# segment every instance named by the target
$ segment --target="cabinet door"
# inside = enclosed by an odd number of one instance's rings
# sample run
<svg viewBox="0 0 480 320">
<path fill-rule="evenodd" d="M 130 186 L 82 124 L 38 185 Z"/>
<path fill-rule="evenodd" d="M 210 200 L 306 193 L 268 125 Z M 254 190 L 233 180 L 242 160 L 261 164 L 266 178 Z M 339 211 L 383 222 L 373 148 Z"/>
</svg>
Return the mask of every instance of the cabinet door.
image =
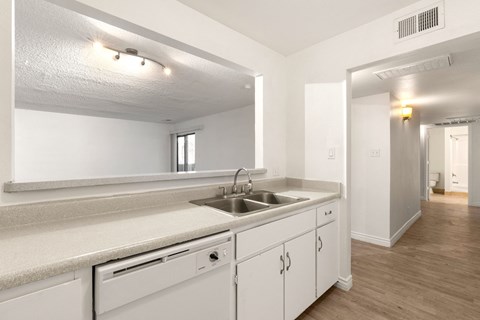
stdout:
<svg viewBox="0 0 480 320">
<path fill-rule="evenodd" d="M 45 320 L 82 320 L 82 299 L 81 280 L 77 279 L 69 282 L 35 292 L 9 300 L 0 303 L 0 318 L 3 320 L 24 320 L 28 319 Z"/>
<path fill-rule="evenodd" d="M 237 287 L 237 320 L 253 320 L 257 319 L 262 320 L 276 320 L 283 319 L 283 297 L 284 275 L 282 258 L 284 260 L 283 244 L 237 265 L 238 286 Z"/>
<path fill-rule="evenodd" d="M 338 278 L 338 221 L 334 221 L 317 229 L 317 298 L 325 292 L 334 284 L 337 282 Z"/>
<path fill-rule="evenodd" d="M 306 234 L 290 241 L 285 244 L 286 269 L 285 276 L 285 320 L 292 320 L 296 318 L 308 307 L 316 300 L 315 291 L 315 232 L 314 230 Z"/>
</svg>

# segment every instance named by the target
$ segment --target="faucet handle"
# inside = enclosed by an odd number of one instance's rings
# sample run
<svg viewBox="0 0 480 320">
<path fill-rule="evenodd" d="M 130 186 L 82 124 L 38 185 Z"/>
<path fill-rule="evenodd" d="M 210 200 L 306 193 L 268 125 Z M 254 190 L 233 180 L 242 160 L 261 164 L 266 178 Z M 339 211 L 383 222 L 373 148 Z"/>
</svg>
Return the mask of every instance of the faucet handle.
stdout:
<svg viewBox="0 0 480 320">
<path fill-rule="evenodd" d="M 218 189 L 222 190 L 222 197 L 225 198 L 226 198 L 227 194 L 227 190 L 226 187 L 222 186 L 219 186 Z"/>
<path fill-rule="evenodd" d="M 244 193 L 248 195 L 249 193 L 250 195 L 253 190 L 253 187 L 251 183 L 248 183 L 242 186 L 242 193 Z"/>
</svg>

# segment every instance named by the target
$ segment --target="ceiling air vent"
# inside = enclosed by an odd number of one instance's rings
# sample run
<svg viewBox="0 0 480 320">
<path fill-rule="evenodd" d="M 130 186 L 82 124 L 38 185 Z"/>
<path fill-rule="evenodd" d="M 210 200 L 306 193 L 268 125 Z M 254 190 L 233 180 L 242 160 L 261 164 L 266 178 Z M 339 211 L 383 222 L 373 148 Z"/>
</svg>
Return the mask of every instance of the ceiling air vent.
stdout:
<svg viewBox="0 0 480 320">
<path fill-rule="evenodd" d="M 447 121 L 443 122 L 435 123 L 436 126 L 454 125 L 465 124 L 474 123 L 479 121 L 480 120 L 480 116 L 476 115 L 478 116 L 468 116 L 454 117 L 446 118 Z"/>
<path fill-rule="evenodd" d="M 433 31 L 444 28 L 445 24 L 444 1 L 438 2 L 424 9 L 414 12 L 395 20 L 394 24 L 395 32 L 395 40 L 400 41 L 412 38 Z"/>
<path fill-rule="evenodd" d="M 398 77 L 430 71 L 444 68 L 449 67 L 453 64 L 452 57 L 449 55 L 444 55 L 436 57 L 400 66 L 382 70 L 373 72 L 376 76 L 382 80 L 385 80 L 393 78 Z"/>
</svg>

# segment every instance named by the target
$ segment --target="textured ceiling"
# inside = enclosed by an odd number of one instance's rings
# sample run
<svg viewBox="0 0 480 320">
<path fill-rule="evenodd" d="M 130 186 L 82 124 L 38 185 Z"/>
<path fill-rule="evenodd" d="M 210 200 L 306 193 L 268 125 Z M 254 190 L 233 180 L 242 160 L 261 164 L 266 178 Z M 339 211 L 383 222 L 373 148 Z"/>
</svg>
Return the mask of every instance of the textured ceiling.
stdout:
<svg viewBox="0 0 480 320">
<path fill-rule="evenodd" d="M 354 98 L 387 92 L 391 92 L 395 97 L 408 103 L 420 111 L 421 120 L 422 124 L 429 124 L 446 121 L 448 117 L 471 117 L 480 115 L 480 97 L 479 93 L 480 83 L 480 39 L 471 38 L 451 41 L 437 46 L 426 49 L 414 54 L 409 57 L 370 67 L 353 73 L 352 78 L 352 89 Z M 450 67 L 381 81 L 373 72 L 422 60 L 450 53 L 454 64 Z"/>
<path fill-rule="evenodd" d="M 418 1 L 416 0 L 278 0 L 178 0 L 182 3 L 243 34 L 259 42 L 284 55 L 288 55 L 381 17 Z"/>
<path fill-rule="evenodd" d="M 173 123 L 254 104 L 254 78 L 217 64 L 65 9 L 42 0 L 16 0 L 16 106 L 21 108 L 156 122 L 162 122 L 168 119 Z M 124 56 L 118 61 L 113 60 L 114 53 L 104 48 L 95 49 L 92 44 L 92 40 L 98 40 L 107 46 L 122 49 L 129 47 L 136 48 L 140 54 L 158 60 L 172 69 L 172 75 L 166 76 L 159 65 L 147 62 L 142 68 L 139 58 Z M 244 89 L 247 83 L 253 89 Z"/>
</svg>

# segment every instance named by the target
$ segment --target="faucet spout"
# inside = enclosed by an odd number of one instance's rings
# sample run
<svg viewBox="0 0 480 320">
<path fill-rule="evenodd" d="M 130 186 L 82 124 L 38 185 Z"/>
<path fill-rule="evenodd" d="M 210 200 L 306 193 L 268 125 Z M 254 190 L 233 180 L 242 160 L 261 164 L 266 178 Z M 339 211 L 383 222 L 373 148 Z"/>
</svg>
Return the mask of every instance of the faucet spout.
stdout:
<svg viewBox="0 0 480 320">
<path fill-rule="evenodd" d="M 237 181 L 238 175 L 241 171 L 245 171 L 248 177 L 248 182 L 251 187 L 250 188 L 250 193 L 253 188 L 252 187 L 252 181 L 250 173 L 246 168 L 241 168 L 237 170 L 234 176 L 234 184 L 232 188 L 232 193 L 237 194 Z"/>
</svg>

